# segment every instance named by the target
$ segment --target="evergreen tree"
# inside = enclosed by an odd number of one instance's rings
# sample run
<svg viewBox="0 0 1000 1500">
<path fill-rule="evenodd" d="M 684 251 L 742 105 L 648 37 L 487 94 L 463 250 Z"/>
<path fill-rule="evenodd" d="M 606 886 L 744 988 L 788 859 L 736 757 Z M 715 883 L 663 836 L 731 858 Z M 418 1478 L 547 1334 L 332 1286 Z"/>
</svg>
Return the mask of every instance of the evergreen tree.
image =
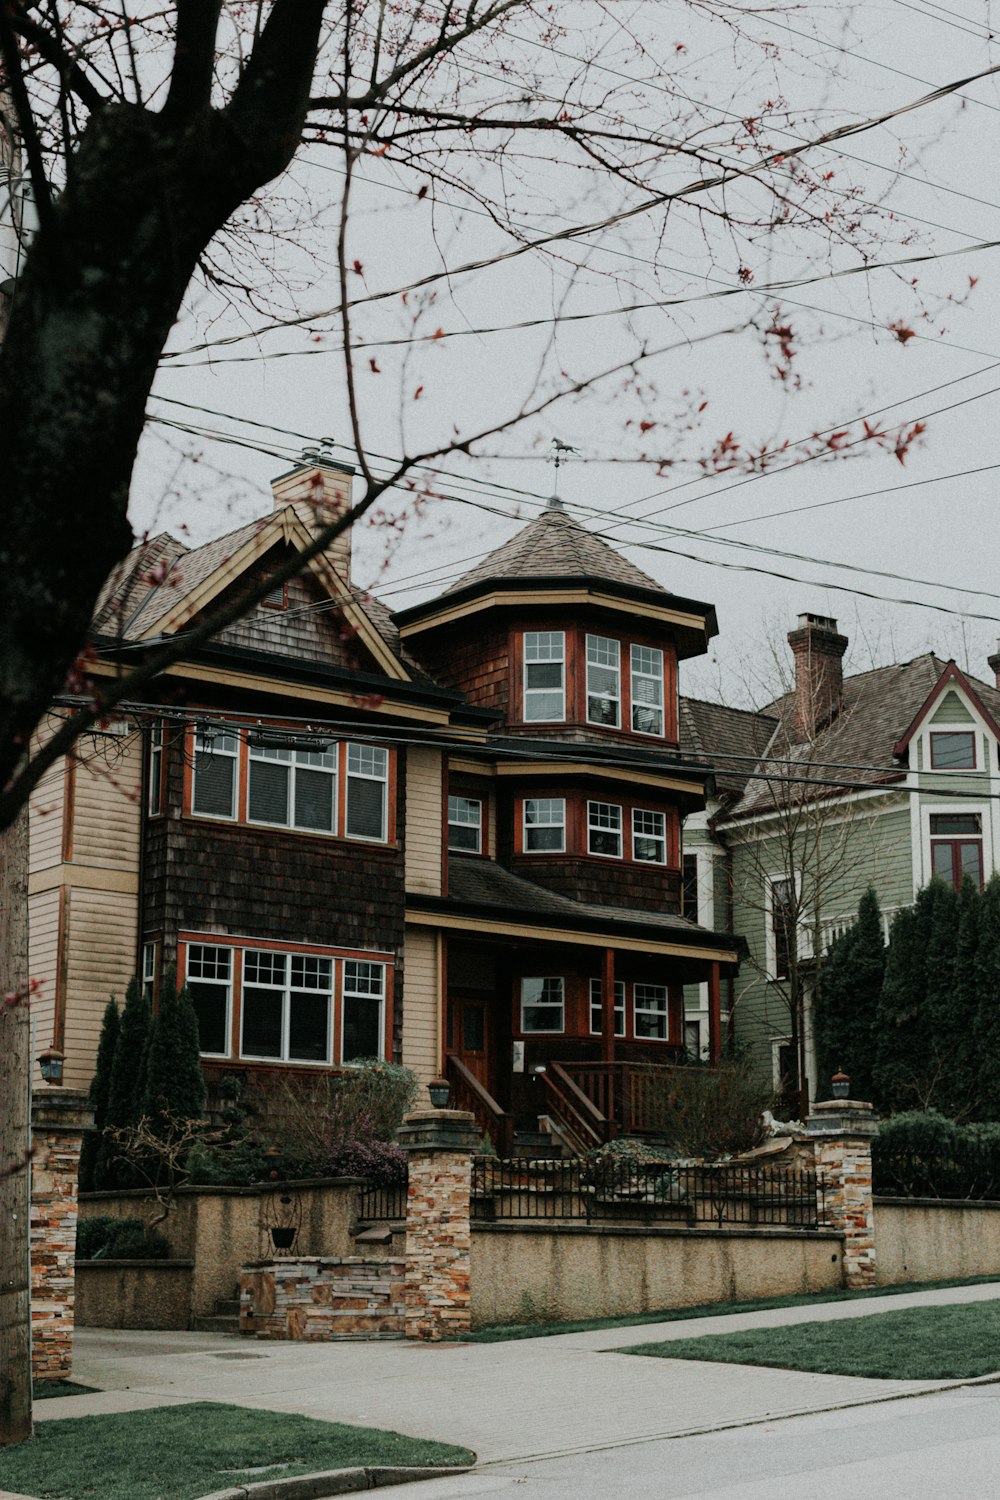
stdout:
<svg viewBox="0 0 1000 1500">
<path fill-rule="evenodd" d="M 95 1190 L 95 1170 L 101 1139 L 100 1132 L 106 1124 L 111 1075 L 120 1022 L 118 1003 L 111 997 L 105 1009 L 98 1047 L 95 1072 L 89 1088 L 88 1101 L 94 1116 L 94 1130 L 85 1135 L 82 1143 L 79 1167 L 79 1190 L 83 1192 Z"/>
<path fill-rule="evenodd" d="M 127 989 L 125 1005 L 121 1015 L 111 1071 L 105 1125 L 115 1127 L 127 1127 L 135 1124 L 139 1119 L 145 1091 L 146 1062 L 151 1022 L 151 1008 L 138 979 L 133 978 Z M 127 1165 L 115 1159 L 115 1149 L 105 1137 L 98 1150 L 95 1171 L 95 1185 L 100 1189 L 124 1188 L 138 1185 L 141 1179 Z"/>
<path fill-rule="evenodd" d="M 975 964 L 976 1011 L 974 1026 L 975 1047 L 979 1068 L 979 1114 L 981 1119 L 1000 1121 L 1000 876 L 994 875 L 986 886 L 981 899 L 978 943 Z"/>
<path fill-rule="evenodd" d="M 200 1060 L 198 1023 L 187 986 L 177 992 L 175 971 L 169 968 L 164 974 L 157 1013 L 153 1021 L 148 1050 L 145 1087 L 141 1112 L 150 1117 L 157 1134 L 166 1135 L 181 1122 L 188 1122 L 201 1116 L 205 1105 L 205 1089 Z"/>
<path fill-rule="evenodd" d="M 918 1087 L 919 1102 L 924 1109 L 935 1109 L 950 1116 L 955 1074 L 955 1016 L 956 966 L 961 900 L 953 885 L 941 879 L 933 879 L 926 889 L 927 928 L 924 955 L 924 985 L 921 1009 L 923 1063 L 923 1075 Z"/>
<path fill-rule="evenodd" d="M 982 1067 L 977 1039 L 977 1022 L 979 993 L 977 969 L 983 899 L 976 882 L 966 876 L 960 893 L 952 1008 L 948 1028 L 951 1035 L 951 1059 L 948 1090 L 937 1106 L 954 1119 L 964 1120 L 981 1117 Z"/>
<path fill-rule="evenodd" d="M 836 1071 L 845 1071 L 850 1078 L 853 1098 L 871 1099 L 874 1062 L 874 1023 L 885 971 L 885 951 L 881 911 L 875 890 L 870 887 L 861 898 L 856 922 L 832 944 L 821 970 L 815 1015 L 815 1029 L 820 1093 Z"/>
<path fill-rule="evenodd" d="M 923 1062 L 924 1033 L 920 1015 L 924 978 L 924 956 L 926 925 L 918 908 L 924 892 L 920 892 L 915 906 L 900 910 L 893 919 L 882 987 L 875 1018 L 875 1064 L 873 1072 L 873 1088 L 875 1103 L 882 1112 L 890 1113 L 919 1106 L 915 1082 Z"/>
</svg>

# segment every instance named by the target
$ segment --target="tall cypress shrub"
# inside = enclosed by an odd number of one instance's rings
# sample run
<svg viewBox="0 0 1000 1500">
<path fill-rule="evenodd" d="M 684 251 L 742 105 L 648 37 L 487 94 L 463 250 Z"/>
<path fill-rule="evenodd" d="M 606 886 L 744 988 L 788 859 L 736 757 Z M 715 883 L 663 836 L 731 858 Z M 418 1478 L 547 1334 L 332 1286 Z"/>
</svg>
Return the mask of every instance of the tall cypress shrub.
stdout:
<svg viewBox="0 0 1000 1500">
<path fill-rule="evenodd" d="M 95 1072 L 89 1088 L 88 1101 L 94 1117 L 94 1130 L 85 1135 L 82 1143 L 79 1166 L 79 1191 L 84 1192 L 95 1190 L 95 1169 L 101 1141 L 100 1132 L 106 1123 L 112 1069 L 120 1022 L 118 1003 L 111 997 L 105 1009 L 98 1047 Z"/>
<path fill-rule="evenodd" d="M 142 1112 L 150 1118 L 159 1134 L 168 1134 L 178 1122 L 200 1118 L 205 1107 L 205 1089 L 200 1060 L 198 1023 L 187 986 L 177 991 L 175 970 L 169 968 L 164 974 L 157 1011 L 150 1034 Z"/>
<path fill-rule="evenodd" d="M 875 889 L 869 888 L 860 899 L 857 921 L 832 944 L 821 970 L 815 1012 L 815 1025 L 819 1092 L 823 1098 L 834 1073 L 843 1069 L 850 1077 L 852 1098 L 871 1099 L 874 1064 L 874 1024 L 885 971 L 885 950 L 881 911 Z"/>
<path fill-rule="evenodd" d="M 979 1077 L 978 1084 L 979 1117 L 985 1120 L 1000 1121 L 1000 876 L 994 875 L 986 886 L 981 899 L 978 941 L 975 963 L 976 1010 L 974 1028 Z"/>
<path fill-rule="evenodd" d="M 982 1063 L 977 1041 L 977 1024 L 979 993 L 977 971 L 983 898 L 976 882 L 966 876 L 959 895 L 958 925 L 954 969 L 953 997 L 950 1020 L 951 1063 L 947 1076 L 947 1089 L 938 1102 L 938 1107 L 955 1120 L 978 1119 L 981 1114 Z"/>
<path fill-rule="evenodd" d="M 151 1008 L 138 979 L 133 978 L 128 987 L 119 1026 L 110 1078 L 106 1119 L 106 1126 L 125 1127 L 135 1124 L 139 1119 L 145 1091 L 147 1053 L 151 1023 Z M 126 1164 L 117 1160 L 115 1146 L 105 1136 L 98 1150 L 95 1171 L 95 1186 L 100 1189 L 124 1188 L 141 1185 L 141 1178 Z"/>
<path fill-rule="evenodd" d="M 873 1072 L 874 1101 L 881 1111 L 889 1113 L 921 1106 L 916 1085 L 918 1073 L 922 1076 L 924 1035 L 920 1014 L 924 983 L 924 951 L 926 947 L 926 915 L 918 909 L 924 892 L 919 892 L 915 906 L 899 910 L 892 922 L 883 983 L 875 1018 L 875 1064 Z"/>
</svg>

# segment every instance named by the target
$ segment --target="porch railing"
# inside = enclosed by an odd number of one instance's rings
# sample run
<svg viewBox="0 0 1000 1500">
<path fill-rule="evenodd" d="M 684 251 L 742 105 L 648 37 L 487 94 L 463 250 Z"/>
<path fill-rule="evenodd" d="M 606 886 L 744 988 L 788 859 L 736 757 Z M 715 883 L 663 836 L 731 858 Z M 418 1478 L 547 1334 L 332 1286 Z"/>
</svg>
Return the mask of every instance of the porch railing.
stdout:
<svg viewBox="0 0 1000 1500">
<path fill-rule="evenodd" d="M 823 1220 L 822 1194 L 813 1171 L 783 1172 L 737 1165 L 695 1166 L 625 1162 L 610 1159 L 540 1160 L 473 1158 L 471 1218 L 478 1221 L 526 1220 L 671 1222 L 686 1225 L 780 1226 L 816 1230 Z"/>
<path fill-rule="evenodd" d="M 559 1065 L 576 1088 L 590 1103 L 605 1123 L 604 1140 L 617 1134 L 632 1135 L 656 1134 L 664 1125 L 671 1077 L 690 1079 L 690 1070 L 679 1065 L 617 1061 L 609 1062 L 564 1063 Z"/>
<path fill-rule="evenodd" d="M 497 1102 L 485 1087 L 455 1054 L 449 1054 L 446 1059 L 446 1076 L 450 1084 L 454 1107 L 469 1111 L 473 1114 L 477 1124 L 490 1139 L 495 1150 L 502 1156 L 508 1156 L 513 1148 L 514 1128 L 513 1119 Z"/>
</svg>

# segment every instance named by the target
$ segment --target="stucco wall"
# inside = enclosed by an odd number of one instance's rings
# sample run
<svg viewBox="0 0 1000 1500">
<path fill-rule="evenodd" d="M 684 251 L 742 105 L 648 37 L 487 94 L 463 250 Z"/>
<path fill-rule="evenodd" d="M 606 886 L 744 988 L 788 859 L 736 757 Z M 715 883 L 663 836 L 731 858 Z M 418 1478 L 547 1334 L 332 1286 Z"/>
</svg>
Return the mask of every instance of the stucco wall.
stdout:
<svg viewBox="0 0 1000 1500">
<path fill-rule="evenodd" d="M 876 1198 L 874 1206 L 877 1255 L 876 1282 L 883 1285 L 1000 1274 L 1000 1203 L 973 1203 L 915 1199 L 895 1200 Z"/>
<path fill-rule="evenodd" d="M 270 1254 L 270 1241 L 265 1238 L 269 1204 L 275 1189 L 267 1188 L 187 1188 L 179 1190 L 169 1217 L 159 1228 L 169 1243 L 171 1258 L 187 1258 L 194 1262 L 190 1283 L 190 1317 L 212 1315 L 216 1300 L 236 1297 L 241 1266 Z M 295 1253 L 304 1256 L 347 1256 L 356 1252 L 351 1230 L 357 1211 L 357 1183 L 352 1178 L 299 1184 L 292 1189 L 302 1219 Z M 138 1190 L 112 1194 L 94 1193 L 81 1195 L 79 1212 L 81 1220 L 104 1215 L 145 1218 L 153 1209 L 148 1192 Z M 175 1327 L 188 1328 L 189 1319 L 186 1315 Z M 132 1325 L 110 1324 L 106 1326 L 167 1326 L 171 1325 Z"/>
<path fill-rule="evenodd" d="M 108 1261 L 76 1261 L 76 1296 L 75 1319 L 78 1326 L 120 1329 L 184 1329 L 188 1328 L 193 1266 L 189 1260 L 140 1261 L 128 1260 Z"/>
<path fill-rule="evenodd" d="M 808 1231 L 753 1229 L 722 1231 L 565 1225 L 475 1225 L 472 1241 L 471 1279 L 473 1327 L 620 1315 L 714 1302 L 835 1289 L 841 1286 L 842 1236 Z"/>
</svg>

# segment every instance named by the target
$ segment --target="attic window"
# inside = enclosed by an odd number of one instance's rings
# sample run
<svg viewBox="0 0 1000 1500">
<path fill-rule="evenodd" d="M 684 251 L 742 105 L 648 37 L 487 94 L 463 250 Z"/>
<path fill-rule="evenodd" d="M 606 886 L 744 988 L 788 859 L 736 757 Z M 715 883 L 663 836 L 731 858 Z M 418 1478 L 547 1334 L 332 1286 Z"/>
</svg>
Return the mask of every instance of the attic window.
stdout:
<svg viewBox="0 0 1000 1500">
<path fill-rule="evenodd" d="M 277 586 L 262 598 L 260 602 L 260 608 L 275 610 L 287 610 L 288 604 L 287 581 Z"/>
<path fill-rule="evenodd" d="M 930 732 L 930 754 L 931 768 L 937 770 L 971 770 L 976 768 L 975 735 L 973 731 Z"/>
</svg>

